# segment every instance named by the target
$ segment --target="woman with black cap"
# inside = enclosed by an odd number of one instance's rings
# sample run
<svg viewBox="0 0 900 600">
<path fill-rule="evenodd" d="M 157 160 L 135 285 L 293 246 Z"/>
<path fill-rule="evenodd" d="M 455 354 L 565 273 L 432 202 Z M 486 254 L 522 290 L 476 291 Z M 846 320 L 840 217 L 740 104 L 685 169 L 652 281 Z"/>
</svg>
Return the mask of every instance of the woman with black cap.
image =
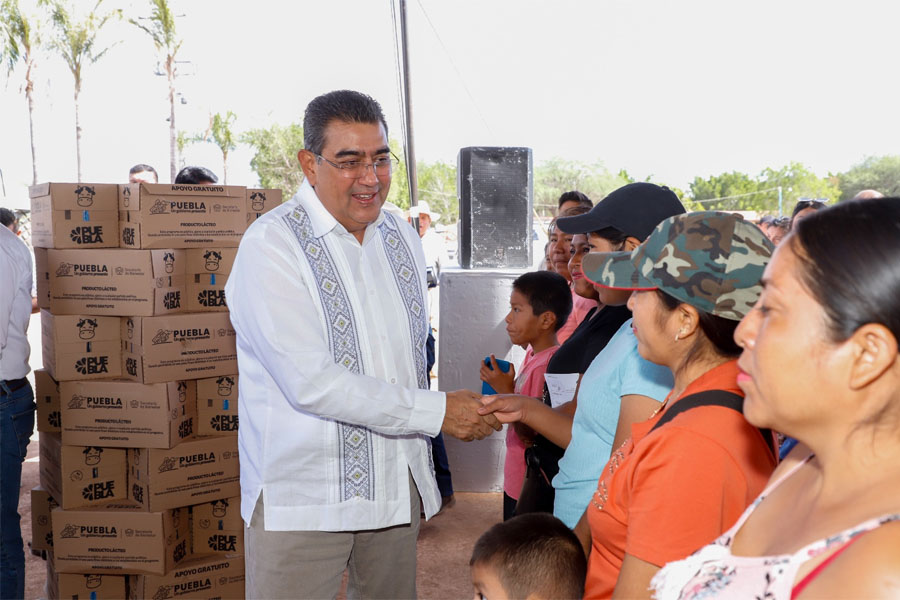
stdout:
<svg viewBox="0 0 900 600">
<path fill-rule="evenodd" d="M 603 307 L 589 314 L 567 342 L 560 347 L 548 365 L 543 399 L 512 395 L 485 397 L 482 415 L 492 412 L 503 422 L 524 424 L 539 433 L 526 455 L 528 469 L 516 512 L 551 511 L 568 525 L 573 527 L 588 504 L 604 461 L 609 457 L 619 422 L 626 424 L 647 418 L 660 404 L 671 387 L 672 379 L 667 369 L 644 360 L 639 356 L 629 322 L 631 314 L 625 304 L 630 293 L 593 288 Z M 570 264 L 574 279 L 584 278 L 581 267 L 584 233 L 592 251 L 630 250 L 638 246 L 664 218 L 685 212 L 676 195 L 667 188 L 649 183 L 634 183 L 615 190 L 586 214 L 558 219 L 557 224 L 562 231 L 579 235 Z"/>
</svg>

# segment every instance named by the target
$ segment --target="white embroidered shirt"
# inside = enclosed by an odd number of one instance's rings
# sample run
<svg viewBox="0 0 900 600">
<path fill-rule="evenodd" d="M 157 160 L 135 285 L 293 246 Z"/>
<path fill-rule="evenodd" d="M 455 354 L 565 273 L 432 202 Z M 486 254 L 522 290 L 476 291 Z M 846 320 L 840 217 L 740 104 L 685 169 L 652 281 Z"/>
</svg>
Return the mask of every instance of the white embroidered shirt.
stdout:
<svg viewBox="0 0 900 600">
<path fill-rule="evenodd" d="M 425 352 L 428 321 L 423 250 L 413 229 L 406 223 L 382 211 L 377 221 L 366 228 L 362 245 L 326 210 L 306 181 L 291 200 L 259 218 L 245 233 L 225 291 L 237 339 L 239 375 L 239 441 L 243 519 L 249 523 L 258 495 L 263 494 L 266 530 L 354 531 L 380 528 L 410 522 L 409 470 L 412 474 L 429 518 L 441 507 L 427 437 L 439 433 L 444 416 L 445 393 L 426 391 Z"/>
</svg>

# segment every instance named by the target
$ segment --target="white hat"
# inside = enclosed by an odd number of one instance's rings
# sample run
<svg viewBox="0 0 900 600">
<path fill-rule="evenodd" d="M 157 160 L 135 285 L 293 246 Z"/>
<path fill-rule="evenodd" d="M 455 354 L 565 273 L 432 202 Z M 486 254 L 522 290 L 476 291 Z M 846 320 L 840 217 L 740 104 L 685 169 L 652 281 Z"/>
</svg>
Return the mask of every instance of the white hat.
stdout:
<svg viewBox="0 0 900 600">
<path fill-rule="evenodd" d="M 427 201 L 419 201 L 417 205 L 410 207 L 410 214 L 413 215 L 428 214 L 432 221 L 436 221 L 441 217 L 440 213 L 431 212 L 430 206 Z"/>
</svg>

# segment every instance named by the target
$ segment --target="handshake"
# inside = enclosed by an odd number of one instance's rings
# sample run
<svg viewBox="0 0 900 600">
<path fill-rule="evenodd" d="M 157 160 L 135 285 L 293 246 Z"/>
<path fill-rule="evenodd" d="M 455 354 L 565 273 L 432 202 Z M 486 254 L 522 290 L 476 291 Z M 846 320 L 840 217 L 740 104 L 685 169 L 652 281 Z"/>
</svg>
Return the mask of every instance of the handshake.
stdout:
<svg viewBox="0 0 900 600">
<path fill-rule="evenodd" d="M 445 415 L 442 427 L 443 432 L 465 441 L 480 440 L 502 428 L 501 422 L 492 414 L 479 415 L 479 410 L 482 406 L 481 395 L 467 390 L 458 390 L 446 393 L 446 406 Z"/>
</svg>

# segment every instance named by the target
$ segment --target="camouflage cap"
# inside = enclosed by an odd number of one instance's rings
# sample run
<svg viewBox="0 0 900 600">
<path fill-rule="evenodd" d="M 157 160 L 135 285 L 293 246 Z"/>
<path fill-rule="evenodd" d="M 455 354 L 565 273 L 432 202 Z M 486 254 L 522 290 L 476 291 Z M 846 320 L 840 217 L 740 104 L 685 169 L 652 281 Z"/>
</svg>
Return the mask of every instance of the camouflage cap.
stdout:
<svg viewBox="0 0 900 600">
<path fill-rule="evenodd" d="M 727 319 L 740 320 L 750 311 L 761 293 L 760 278 L 775 248 L 758 227 L 746 221 L 738 214 L 712 211 L 676 215 L 660 223 L 646 241 L 631 252 L 595 253 L 584 256 L 582 267 L 585 276 L 595 284 L 618 289 L 644 290 L 659 289 L 681 301 L 698 309 Z"/>
</svg>

